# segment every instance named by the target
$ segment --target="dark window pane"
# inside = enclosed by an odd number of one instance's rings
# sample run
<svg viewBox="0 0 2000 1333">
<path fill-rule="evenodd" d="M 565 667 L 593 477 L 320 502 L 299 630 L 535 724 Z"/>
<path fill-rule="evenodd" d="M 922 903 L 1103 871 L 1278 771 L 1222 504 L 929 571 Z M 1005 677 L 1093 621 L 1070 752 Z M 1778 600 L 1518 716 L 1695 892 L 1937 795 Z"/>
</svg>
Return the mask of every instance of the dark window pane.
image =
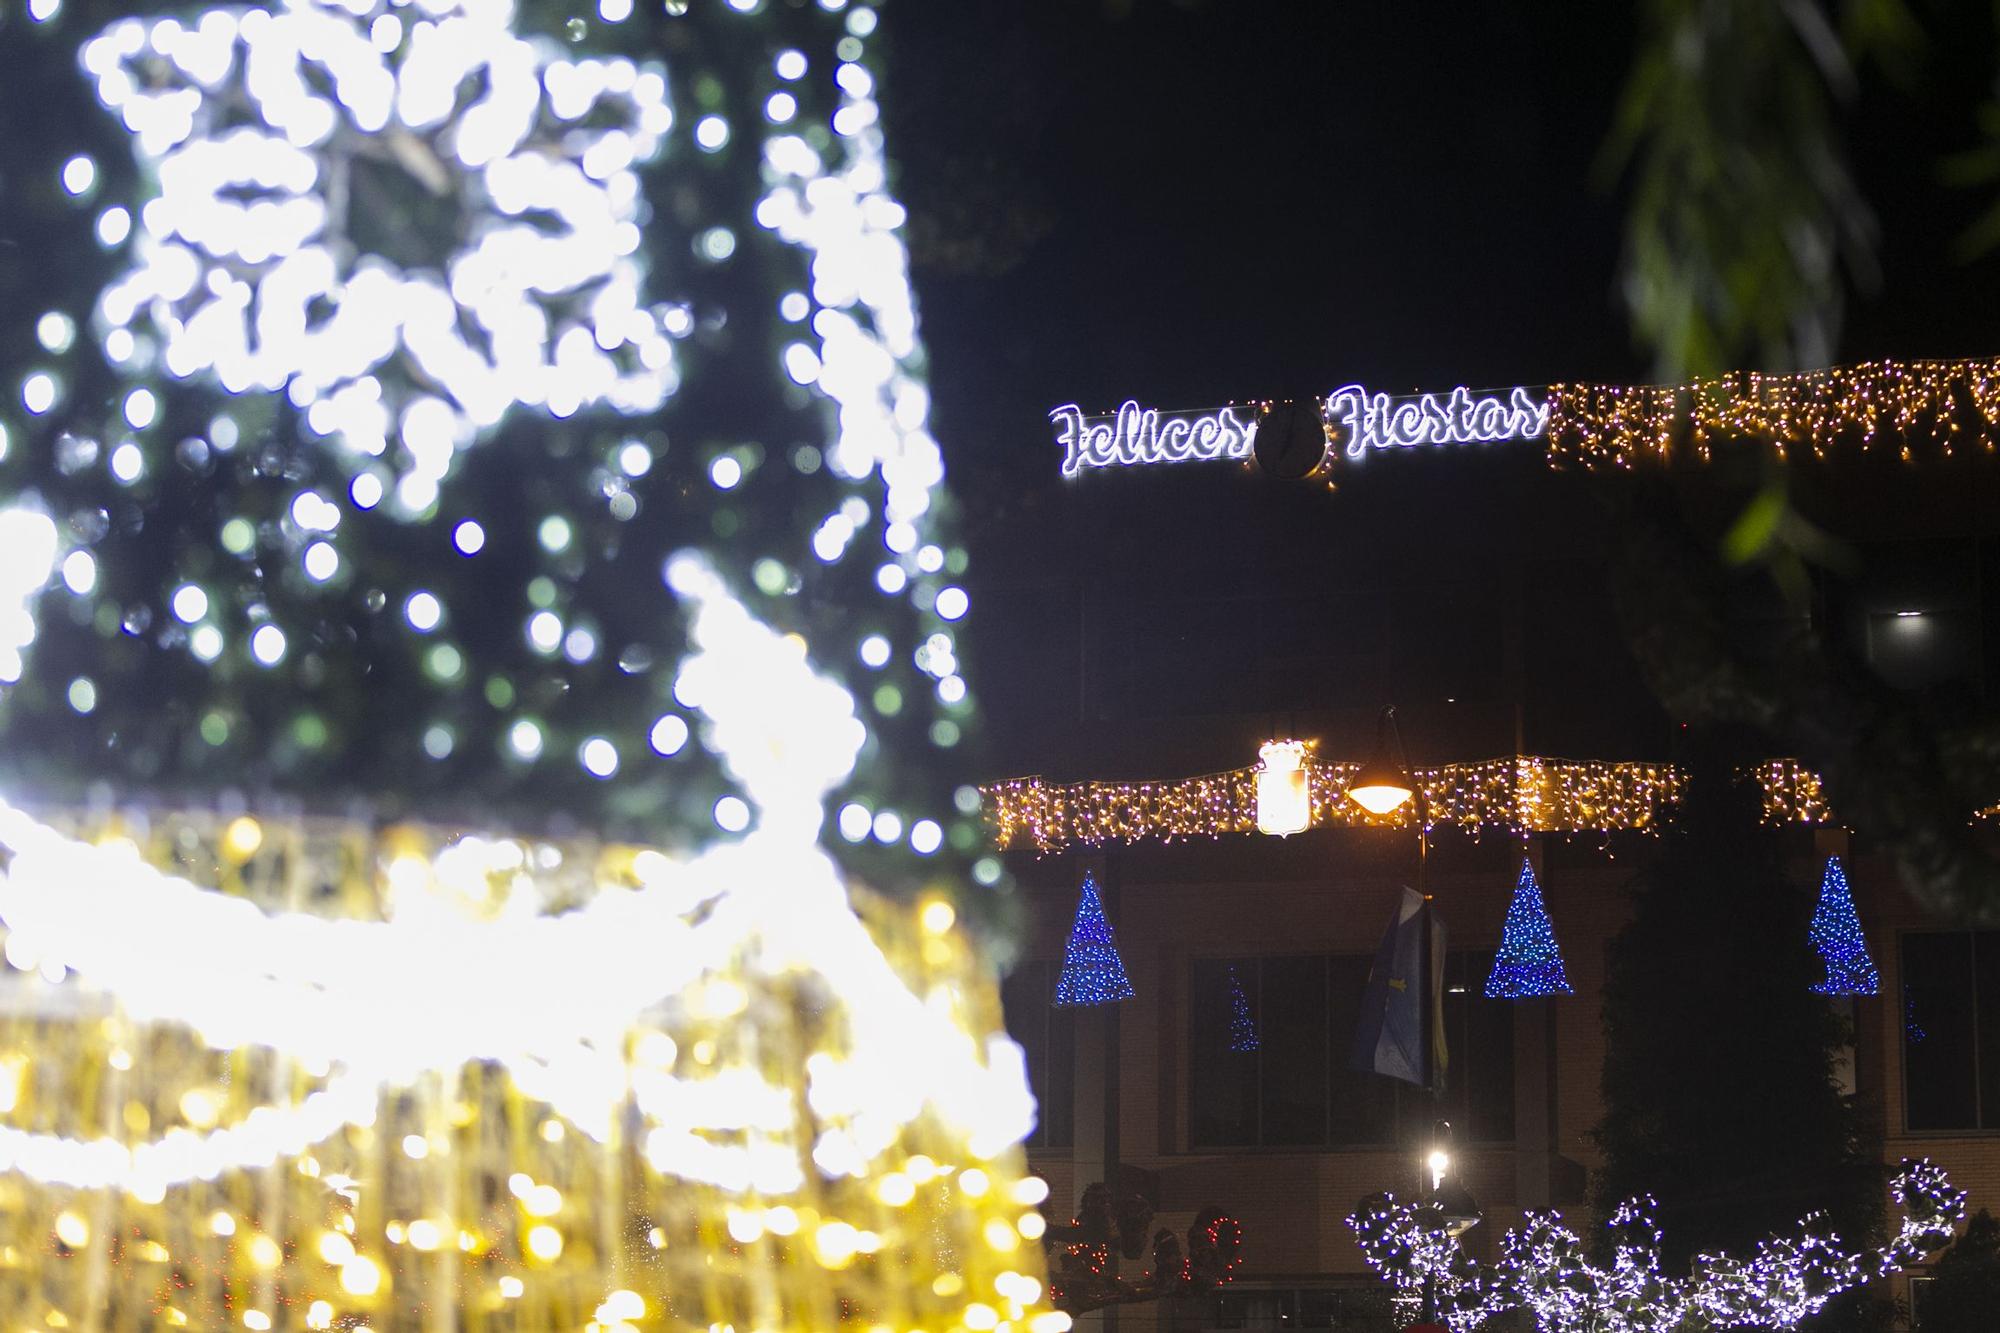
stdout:
<svg viewBox="0 0 2000 1333">
<path fill-rule="evenodd" d="M 1055 1149 L 1067 1149 L 1073 1146 L 1073 1127 L 1075 1104 L 1076 1010 L 1047 1005 L 1048 1025 L 1048 1058 L 1038 1131 L 1040 1146 Z M 1051 966 L 1044 974 L 1049 994 L 1053 991 L 1055 969 Z"/>
<path fill-rule="evenodd" d="M 1975 1021 L 1980 1128 L 2000 1128 L 2000 932 L 1984 931 L 1974 935 L 1974 964 L 1977 993 Z"/>
<path fill-rule="evenodd" d="M 1027 1145 L 1038 1148 L 1066 1148 L 1072 1145 L 1074 1098 L 1074 1012 L 1055 1008 L 1051 1002 L 1055 977 L 1054 964 L 1034 962 L 1020 965 L 1002 984 L 1003 1012 L 1008 1033 L 1024 1050 L 1031 1089 L 1038 1102 L 1038 1124 Z"/>
<path fill-rule="evenodd" d="M 1454 1071 L 1457 1135 L 1464 1142 L 1508 1142 L 1514 1139 L 1514 1004 L 1485 997 L 1484 985 L 1493 965 L 1492 953 L 1453 954 L 1449 969 L 1446 1008 Z"/>
<path fill-rule="evenodd" d="M 1328 1118 L 1328 1040 L 1327 961 L 1324 957 L 1283 957 L 1263 960 L 1261 990 L 1261 1142 L 1268 1145 L 1314 1145 L 1326 1142 Z"/>
<path fill-rule="evenodd" d="M 1257 1099 L 1260 1053 L 1229 1051 L 1229 1031 L 1232 1013 L 1228 970 L 1234 965 L 1256 1016 L 1259 967 L 1255 960 L 1202 959 L 1194 962 L 1190 992 L 1191 1016 L 1190 1073 L 1192 1111 L 1191 1142 L 1199 1146 L 1239 1146 L 1257 1143 Z"/>
<path fill-rule="evenodd" d="M 1972 935 L 1965 933 L 1908 934 L 1902 941 L 1902 974 L 1904 979 L 1907 1127 L 1913 1130 L 1976 1128 L 1978 1119 L 1974 1060 L 1975 1024 Z"/>
<path fill-rule="evenodd" d="M 1361 1001 L 1372 959 L 1364 955 L 1329 958 L 1329 1037 L 1332 1059 L 1330 1142 L 1337 1146 L 1370 1146 L 1391 1144 L 1395 1138 L 1396 1086 L 1391 1080 L 1372 1072 L 1351 1069 L 1350 1057 L 1361 1014 Z"/>
</svg>

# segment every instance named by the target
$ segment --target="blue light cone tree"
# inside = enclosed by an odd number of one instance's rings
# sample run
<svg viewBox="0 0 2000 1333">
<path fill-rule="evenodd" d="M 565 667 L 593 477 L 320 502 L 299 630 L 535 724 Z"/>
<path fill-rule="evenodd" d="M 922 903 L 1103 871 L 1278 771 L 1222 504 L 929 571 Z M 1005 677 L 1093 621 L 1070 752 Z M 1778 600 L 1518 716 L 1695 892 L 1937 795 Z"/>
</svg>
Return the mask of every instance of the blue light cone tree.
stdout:
<svg viewBox="0 0 2000 1333">
<path fill-rule="evenodd" d="M 1826 978 L 1811 988 L 1817 993 L 1832 996 L 1877 995 L 1880 987 L 1879 972 L 1869 952 L 1843 868 L 1838 856 L 1829 856 L 1824 870 L 1820 894 L 1810 928 L 1810 938 L 1826 967 Z"/>
<path fill-rule="evenodd" d="M 1260 1050 L 1260 1035 L 1236 966 L 1229 967 L 1229 999 L 1231 1011 L 1228 1048 L 1231 1052 L 1250 1053 Z"/>
<path fill-rule="evenodd" d="M 1531 863 L 1524 858 L 1521 874 L 1505 920 L 1502 942 L 1484 992 L 1490 998 L 1521 999 L 1572 994 L 1561 954 Z"/>
<path fill-rule="evenodd" d="M 1092 875 L 1086 872 L 1054 999 L 1056 1006 L 1086 1006 L 1120 1002 L 1134 996 Z"/>
</svg>

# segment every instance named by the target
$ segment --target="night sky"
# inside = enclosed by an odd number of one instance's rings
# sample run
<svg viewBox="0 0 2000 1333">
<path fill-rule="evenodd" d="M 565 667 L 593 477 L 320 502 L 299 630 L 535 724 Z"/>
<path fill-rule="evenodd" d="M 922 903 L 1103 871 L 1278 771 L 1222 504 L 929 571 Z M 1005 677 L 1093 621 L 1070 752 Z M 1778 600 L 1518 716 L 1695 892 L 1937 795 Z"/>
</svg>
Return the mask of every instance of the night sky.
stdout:
<svg viewBox="0 0 2000 1333">
<path fill-rule="evenodd" d="M 1194 761 L 1222 741 L 1156 744 L 1162 726 L 1115 725 L 1119 708 L 1078 700 L 1079 621 L 1099 654 L 1150 650 L 1104 627 L 1118 607 L 1167 587 L 1204 597 L 1281 599 L 1395 581 L 1444 607 L 1486 595 L 1465 572 L 1494 547 L 1541 543 L 1529 561 L 1589 550 L 1594 517 L 1533 459 L 1395 460 L 1333 495 L 1216 465 L 1062 483 L 1046 412 L 1062 401 L 1106 411 L 1128 396 L 1171 408 L 1263 396 L 1312 396 L 1353 380 L 1384 391 L 1645 378 L 1650 358 L 1633 345 L 1617 288 L 1624 201 L 1603 147 L 1638 36 L 1631 5 L 1131 1 L 1128 14 L 1106 0 L 931 0 L 894 7 L 886 108 L 912 231 L 941 435 L 975 554 L 975 683 L 999 722 L 989 763 L 1107 769 Z M 1905 76 L 1869 69 L 1844 116 L 1854 168 L 1880 224 L 1879 276 L 1852 296 L 1840 359 L 1984 354 L 1999 350 L 2000 253 L 1967 263 L 1951 247 L 1998 193 L 1945 184 L 1943 160 L 1978 143 L 1977 114 L 2000 60 L 1989 4 L 1917 5 L 1929 42 Z M 1350 733 L 1397 685 L 1364 678 L 1352 690 L 1246 685 L 1228 707 L 1274 709 L 1299 696 L 1327 704 L 1330 729 Z M 1246 646 L 1192 609 L 1175 648 L 1233 671 Z M 1329 640 L 1369 641 L 1374 611 L 1316 631 Z M 1448 747 L 1506 749 L 1496 723 Z M 1577 652 L 1606 650 L 1606 621 L 1582 630 Z M 1216 711 L 1199 702 L 1141 710 L 1168 716 Z M 1630 682 L 1612 682 L 1602 704 L 1615 711 Z M 1581 733 L 1545 741 L 1587 747 L 1598 738 Z M 1338 641 L 1300 660 L 1338 660 Z M 1423 652 L 1451 652 L 1449 632 Z"/>
</svg>

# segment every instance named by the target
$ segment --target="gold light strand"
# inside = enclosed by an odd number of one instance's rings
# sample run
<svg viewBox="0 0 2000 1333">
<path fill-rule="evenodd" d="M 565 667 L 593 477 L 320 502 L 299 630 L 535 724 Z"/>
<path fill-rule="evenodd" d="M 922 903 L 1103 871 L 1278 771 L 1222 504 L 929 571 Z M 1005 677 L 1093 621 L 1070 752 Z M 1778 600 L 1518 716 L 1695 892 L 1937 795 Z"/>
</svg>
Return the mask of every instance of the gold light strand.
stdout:
<svg viewBox="0 0 2000 1333">
<path fill-rule="evenodd" d="M 1416 770 L 1412 778 L 1422 787 L 1432 826 L 1523 833 L 1600 833 L 1654 830 L 1681 798 L 1686 777 L 1670 764 L 1568 760 L 1520 756 Z M 997 847 L 1032 847 L 1042 854 L 1113 842 L 1167 841 L 1255 831 L 1255 767 L 1179 780 L 1053 784 L 1032 777 L 996 782 L 981 789 Z M 1764 762 L 1746 774 L 1760 787 L 1765 822 L 1822 824 L 1834 822 L 1819 776 L 1794 759 Z M 1388 816 L 1373 816 L 1345 795 L 1359 764 L 1312 760 L 1308 765 L 1313 827 L 1406 827 L 1417 818 L 1414 800 Z M 1977 818 L 2000 818 L 2000 804 L 1978 812 Z"/>
<path fill-rule="evenodd" d="M 1832 818 L 1819 775 L 1794 760 L 1783 759 L 1770 761 L 1758 767 L 1754 773 L 1763 793 L 1764 818 L 1767 823 L 1799 822 L 1812 823 L 1831 823 Z"/>
<path fill-rule="evenodd" d="M 380 1093 L 374 1114 L 311 1145 L 277 1143 L 267 1164 L 161 1189 L 67 1188 L 18 1169 L 0 1170 L 0 1320 L 10 1327 L 519 1331 L 548 1329 L 655 1330 L 884 1328 L 1062 1333 L 1070 1318 L 1046 1307 L 1040 1244 L 1043 1182 L 1025 1176 L 1018 1148 L 982 1149 L 937 1105 L 904 1122 L 856 1127 L 808 1106 L 808 1071 L 844 1065 L 864 1042 L 832 977 L 794 969 L 774 976 L 754 936 L 657 1010 L 605 1038 L 623 1055 L 628 1090 L 671 1077 L 686 1084 L 688 1104 L 662 1127 L 625 1095 L 609 1123 L 571 1122 L 496 1062 L 476 1061 Z M 33 978 L 27 941 L 7 938 L 8 984 L 74 990 L 72 1004 L 0 1012 L 0 1144 L 23 1132 L 118 1144 L 256 1125 L 326 1087 L 331 1072 L 259 1047 L 214 1048 L 188 1029 L 134 1014 L 71 979 Z M 437 830 L 195 814 L 119 821 L 84 815 L 60 820 L 64 830 L 273 911 L 381 920 L 396 866 L 435 865 L 456 840 Z M 1002 1030 L 994 978 L 942 899 L 906 906 L 855 893 L 854 912 L 911 1000 L 977 1039 Z M 499 841 L 490 873 L 428 878 L 431 907 L 496 918 L 517 892 L 547 912 L 642 887 L 649 851 L 582 842 Z M 683 1131 L 704 1152 L 742 1148 L 810 1162 L 834 1139 L 856 1142 L 841 1170 L 807 1168 L 784 1189 L 660 1170 L 648 1139 Z M 410 1024 L 435 1021 L 427 1006 L 481 1006 L 485 996 L 407 996 Z M 776 1095 L 754 1114 L 713 1108 L 752 1082 Z M 559 1009 L 576 975 L 521 975 Z"/>
<path fill-rule="evenodd" d="M 1977 438 L 1983 451 L 1994 452 L 2000 427 L 2000 358 L 1943 361 L 1877 362 L 1791 374 L 1736 373 L 1678 386 L 1551 385 L 1549 391 L 1548 457 L 1552 465 L 1620 469 L 1690 460 L 1709 461 L 1715 444 L 1733 439 L 1765 440 L 1781 460 L 1805 454 L 1822 461 L 1838 448 L 1868 452 L 1892 447 L 1906 463 L 1919 447 L 1948 458 Z"/>
</svg>

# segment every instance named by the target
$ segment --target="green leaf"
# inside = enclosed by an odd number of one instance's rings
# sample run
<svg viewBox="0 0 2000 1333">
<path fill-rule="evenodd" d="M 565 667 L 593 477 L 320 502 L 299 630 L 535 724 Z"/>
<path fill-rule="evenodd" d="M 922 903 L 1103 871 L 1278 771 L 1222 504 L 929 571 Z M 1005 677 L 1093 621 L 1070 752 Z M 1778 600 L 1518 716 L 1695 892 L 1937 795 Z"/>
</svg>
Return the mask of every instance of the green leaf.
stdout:
<svg viewBox="0 0 2000 1333">
<path fill-rule="evenodd" d="M 1780 487 L 1770 485 L 1756 496 L 1739 516 L 1723 539 L 1722 552 L 1726 561 L 1731 564 L 1741 565 L 1763 556 L 1769 551 L 1787 511 L 1788 503 L 1786 495 Z"/>
</svg>

